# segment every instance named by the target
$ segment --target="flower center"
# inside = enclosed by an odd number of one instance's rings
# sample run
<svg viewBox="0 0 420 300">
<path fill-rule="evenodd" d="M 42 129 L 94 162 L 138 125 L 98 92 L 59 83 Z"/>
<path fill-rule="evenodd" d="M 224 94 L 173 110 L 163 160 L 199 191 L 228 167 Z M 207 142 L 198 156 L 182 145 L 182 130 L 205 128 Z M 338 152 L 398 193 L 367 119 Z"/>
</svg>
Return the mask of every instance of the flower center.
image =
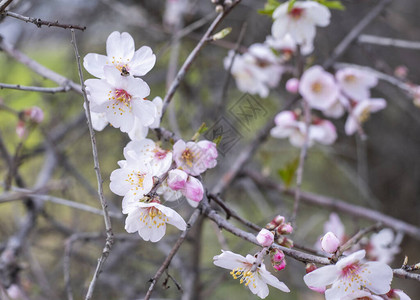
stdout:
<svg viewBox="0 0 420 300">
<path fill-rule="evenodd" d="M 189 167 L 191 167 L 194 159 L 194 155 L 191 150 L 187 148 L 182 154 L 182 158 L 186 163 Z"/>
<path fill-rule="evenodd" d="M 366 122 L 369 118 L 370 116 L 370 112 L 369 108 L 365 108 L 360 114 L 358 118 L 359 122 L 362 123 Z"/>
<path fill-rule="evenodd" d="M 132 96 L 126 91 L 123 89 L 117 89 L 116 88 L 115 93 L 116 100 L 125 105 L 128 106 L 130 101 L 131 101 Z"/>
<path fill-rule="evenodd" d="M 134 190 L 138 191 L 139 188 L 143 188 L 143 184 L 146 174 L 138 172 L 133 172 L 128 175 L 128 179 L 125 180 L 131 184 L 129 185 L 131 185 L 135 186 Z M 135 191 L 134 195 L 138 194 Z"/>
<path fill-rule="evenodd" d="M 303 14 L 304 10 L 304 9 L 296 7 L 294 7 L 288 14 L 294 19 L 296 20 L 301 18 Z"/>
<path fill-rule="evenodd" d="M 150 209 L 149 207 L 148 214 L 150 217 L 152 219 L 157 216 L 159 215 L 160 217 L 162 214 L 162 212 L 156 208 L 155 207 L 151 207 Z"/>
<path fill-rule="evenodd" d="M 155 158 L 159 160 L 163 160 L 166 156 L 168 152 L 169 151 L 164 150 L 157 146 L 156 147 L 153 151 L 155 154 Z"/>
<path fill-rule="evenodd" d="M 356 76 L 352 75 L 346 75 L 344 79 L 346 82 L 351 83 L 355 82 L 356 80 Z"/>
<path fill-rule="evenodd" d="M 240 267 L 232 270 L 230 273 L 234 279 L 240 279 L 240 282 L 241 284 L 245 282 L 245 286 L 248 286 L 251 282 L 253 283 L 253 287 L 256 288 L 254 275 L 252 272 L 241 267 Z"/>
<path fill-rule="evenodd" d="M 347 278 L 357 276 L 357 274 L 360 268 L 359 264 L 356 263 L 345 266 L 341 271 L 341 277 L 345 277 Z"/>
<path fill-rule="evenodd" d="M 313 91 L 315 93 L 319 93 L 321 92 L 323 87 L 321 83 L 317 81 L 315 82 L 311 85 L 312 92 Z"/>
</svg>

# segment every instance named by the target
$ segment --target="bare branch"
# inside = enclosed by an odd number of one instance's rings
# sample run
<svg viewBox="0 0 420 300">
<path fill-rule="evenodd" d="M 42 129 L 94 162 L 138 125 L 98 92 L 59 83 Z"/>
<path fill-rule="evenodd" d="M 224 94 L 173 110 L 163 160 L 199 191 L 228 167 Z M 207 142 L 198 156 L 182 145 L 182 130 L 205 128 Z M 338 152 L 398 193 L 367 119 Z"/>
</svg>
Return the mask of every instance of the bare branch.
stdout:
<svg viewBox="0 0 420 300">
<path fill-rule="evenodd" d="M 60 92 L 66 92 L 70 90 L 70 86 L 56 87 L 50 88 L 42 87 L 28 86 L 24 86 L 17 84 L 10 84 L 0 83 L 0 89 L 12 89 L 25 91 L 29 91 L 45 93 L 52 93 L 52 94 Z"/>
<path fill-rule="evenodd" d="M 57 21 L 44 21 L 39 18 L 37 18 L 27 17 L 13 12 L 7 11 L 2 12 L 2 9 L 0 9 L 1 14 L 5 16 L 8 16 L 27 22 L 35 24 L 39 29 L 42 26 L 54 27 L 58 27 L 66 29 L 77 29 L 83 31 L 86 29 L 86 26 L 82 26 L 69 24 L 62 24 Z"/>
<path fill-rule="evenodd" d="M 98 264 L 92 279 L 90 283 L 88 291 L 85 298 L 86 300 L 92 298 L 93 292 L 96 285 L 96 282 L 101 272 L 103 266 L 112 248 L 114 240 L 114 235 L 112 229 L 110 216 L 108 210 L 108 205 L 106 200 L 103 194 L 103 182 L 99 164 L 98 152 L 97 151 L 95 134 L 92 126 L 92 122 L 90 112 L 90 107 L 86 92 L 80 60 L 80 56 L 79 54 L 75 36 L 75 33 L 73 29 L 71 29 L 72 38 L 72 42 L 76 58 L 83 97 L 86 108 L 86 116 L 88 121 L 88 125 L 90 134 L 94 163 L 94 167 L 96 174 L 98 185 L 98 194 L 104 215 L 104 219 L 106 232 L 106 242 L 102 254 L 98 260 Z"/>
<path fill-rule="evenodd" d="M 405 40 L 383 37 L 371 35 L 364 34 L 359 36 L 358 41 L 360 43 L 365 43 L 378 45 L 385 46 L 390 46 L 400 48 L 419 50 L 420 50 L 420 42 L 409 41 Z"/>
</svg>

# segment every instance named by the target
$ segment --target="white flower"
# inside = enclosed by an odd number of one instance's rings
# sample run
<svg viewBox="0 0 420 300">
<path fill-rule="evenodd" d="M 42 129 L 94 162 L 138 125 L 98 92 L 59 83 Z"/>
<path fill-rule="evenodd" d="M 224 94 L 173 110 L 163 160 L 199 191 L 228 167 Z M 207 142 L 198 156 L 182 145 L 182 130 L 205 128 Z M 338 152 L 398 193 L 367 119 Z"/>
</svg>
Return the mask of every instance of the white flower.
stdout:
<svg viewBox="0 0 420 300">
<path fill-rule="evenodd" d="M 156 202 L 147 203 L 141 202 L 134 202 L 124 208 L 123 213 L 128 215 L 125 224 L 125 230 L 130 233 L 138 232 L 141 237 L 146 241 L 157 242 L 164 236 L 166 229 L 166 223 L 173 225 L 182 231 L 186 229 L 186 223 L 182 217 L 175 211 Z"/>
<path fill-rule="evenodd" d="M 284 37 L 288 32 L 292 38 L 296 43 L 301 45 L 308 44 L 312 45 L 316 33 L 315 26 L 319 26 L 324 27 L 328 25 L 330 21 L 330 11 L 325 6 L 313 1 L 296 1 L 293 5 L 292 9 L 288 12 L 289 2 L 285 2 L 276 8 L 272 16 L 275 21 L 272 26 L 272 34 L 275 38 L 280 39 Z"/>
<path fill-rule="evenodd" d="M 132 130 L 128 132 L 128 134 L 131 140 L 141 140 L 145 139 L 148 133 L 150 127 L 151 128 L 155 128 L 159 127 L 162 114 L 163 103 L 161 98 L 159 97 L 155 97 L 152 102 L 155 105 L 156 109 L 156 114 L 155 121 L 151 124 L 147 126 L 144 126 L 138 118 L 135 118 L 135 121 L 134 126 Z"/>
<path fill-rule="evenodd" d="M 387 228 L 382 230 L 376 234 L 372 234 L 369 241 L 368 252 L 367 254 L 370 259 L 378 261 L 384 263 L 388 264 L 392 262 L 396 254 L 400 252 L 399 243 L 396 239 L 394 232 L 391 229 Z"/>
<path fill-rule="evenodd" d="M 129 161 L 142 161 L 150 165 L 152 172 L 154 176 L 160 176 L 169 170 L 172 163 L 172 152 L 161 148 L 152 140 L 148 139 L 144 139 L 140 141 L 132 141 L 128 143 L 124 149 L 124 157 Z"/>
<path fill-rule="evenodd" d="M 350 105 L 350 101 L 344 96 L 341 94 L 339 94 L 338 97 L 332 105 L 322 111 L 325 116 L 333 118 L 339 118 L 344 115 L 344 114 Z"/>
<path fill-rule="evenodd" d="M 112 192 L 120 196 L 123 196 L 123 207 L 134 201 L 143 198 L 146 194 L 150 192 L 153 186 L 153 177 L 154 175 L 149 165 L 140 160 L 134 160 L 130 161 L 119 161 L 121 168 L 115 170 L 111 173 L 110 180 L 110 188 Z"/>
<path fill-rule="evenodd" d="M 378 81 L 376 77 L 371 73 L 361 70 L 349 67 L 341 69 L 337 72 L 335 76 L 337 80 L 339 86 L 344 95 L 349 98 L 355 101 L 359 101 L 364 100 L 370 97 L 370 88 L 375 87 Z"/>
<path fill-rule="evenodd" d="M 326 120 L 318 120 L 309 126 L 309 135 L 310 139 L 322 144 L 327 145 L 334 143 L 337 137 L 336 129 L 335 127 L 330 121 Z"/>
<path fill-rule="evenodd" d="M 107 40 L 106 45 L 107 56 L 91 53 L 86 55 L 83 62 L 84 68 L 91 74 L 96 77 L 101 78 L 105 77 L 104 70 L 104 66 L 113 66 L 123 75 L 143 76 L 151 70 L 155 64 L 156 58 L 150 47 L 144 46 L 134 52 L 135 47 L 133 38 L 126 32 L 120 33 L 115 31 L 110 34 Z"/>
<path fill-rule="evenodd" d="M 263 299 L 267 297 L 269 293 L 268 284 L 285 292 L 290 292 L 289 288 L 284 283 L 280 281 L 268 271 L 263 263 L 257 268 L 255 272 L 250 271 L 256 259 L 255 257 L 251 255 L 244 256 L 228 251 L 222 251 L 222 254 L 213 257 L 215 265 L 223 268 L 232 270 L 230 273 L 234 279 L 240 279 L 240 283 L 244 283 L 250 289 L 252 293 Z"/>
<path fill-rule="evenodd" d="M 144 99 L 149 95 L 150 90 L 147 84 L 141 79 L 130 76 L 126 77 L 122 76 L 115 68 L 109 67 L 104 67 L 104 79 L 89 79 L 85 81 L 88 93 L 88 99 L 90 102 L 91 111 L 98 113 L 105 113 L 106 119 L 115 127 L 124 132 L 130 131 L 134 126 L 135 117 L 137 117 L 144 126 L 148 126 L 154 122 L 157 114 L 156 106 L 150 101 Z"/>
<path fill-rule="evenodd" d="M 369 262 L 363 263 L 362 260 L 366 254 L 365 250 L 360 250 L 340 260 L 334 265 L 325 266 L 309 273 L 304 276 L 304 281 L 308 287 L 323 288 L 332 285 L 325 293 L 326 300 L 334 300 L 341 299 L 359 292 L 363 287 L 376 294 L 386 294 L 390 289 L 390 285 L 393 275 L 392 269 L 388 265 L 378 262 Z"/>
<path fill-rule="evenodd" d="M 299 86 L 299 91 L 312 108 L 323 110 L 327 109 L 337 100 L 338 96 L 338 88 L 332 75 L 319 66 L 313 66 L 304 72 L 301 78 Z"/>
<path fill-rule="evenodd" d="M 282 54 L 283 54 L 285 59 L 289 59 L 291 54 L 295 52 L 297 48 L 296 42 L 292 38 L 290 34 L 286 34 L 281 38 L 276 38 L 272 36 L 267 36 L 266 39 L 265 44 L 266 44 L 273 49 Z M 312 53 L 314 48 L 312 43 L 306 43 L 301 45 L 300 49 L 302 55 L 307 55 L 311 53 Z"/>
<path fill-rule="evenodd" d="M 368 99 L 358 102 L 349 115 L 346 121 L 345 126 L 345 131 L 347 135 L 352 135 L 357 131 L 358 127 L 362 125 L 366 121 L 367 121 L 370 116 L 370 112 L 376 112 L 385 108 L 386 106 L 386 101 L 381 98 L 374 98 L 372 99 Z"/>
</svg>

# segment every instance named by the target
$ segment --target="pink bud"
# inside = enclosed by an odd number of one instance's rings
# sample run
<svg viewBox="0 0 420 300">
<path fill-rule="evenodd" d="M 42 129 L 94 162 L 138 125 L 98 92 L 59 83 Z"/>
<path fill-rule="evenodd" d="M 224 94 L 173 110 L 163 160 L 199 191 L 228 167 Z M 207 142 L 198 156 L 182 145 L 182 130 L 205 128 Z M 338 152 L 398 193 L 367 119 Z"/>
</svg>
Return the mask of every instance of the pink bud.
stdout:
<svg viewBox="0 0 420 300">
<path fill-rule="evenodd" d="M 276 248 L 272 251 L 272 262 L 280 262 L 284 259 L 285 255 L 284 255 L 283 251 L 280 250 Z"/>
<path fill-rule="evenodd" d="M 313 263 L 308 263 L 305 268 L 306 269 L 306 273 L 309 273 L 317 269 L 316 265 Z"/>
<path fill-rule="evenodd" d="M 176 191 L 184 188 L 186 184 L 188 178 L 188 174 L 183 171 L 178 169 L 175 169 L 168 172 L 168 176 L 167 181 L 168 185 L 171 189 Z"/>
<path fill-rule="evenodd" d="M 293 228 L 290 223 L 285 223 L 281 225 L 280 225 L 277 230 L 278 233 L 282 235 L 289 234 L 293 232 Z"/>
<path fill-rule="evenodd" d="M 335 253 L 337 250 L 340 244 L 340 242 L 336 236 L 331 232 L 327 232 L 321 240 L 321 247 L 325 252 L 330 253 Z"/>
<path fill-rule="evenodd" d="M 204 189 L 200 181 L 194 177 L 190 176 L 189 176 L 184 188 L 182 192 L 186 198 L 195 202 L 200 202 L 203 198 L 204 193 Z"/>
<path fill-rule="evenodd" d="M 25 123 L 22 121 L 18 121 L 17 125 L 16 126 L 16 133 L 19 137 L 20 138 L 22 139 L 25 135 L 26 131 Z"/>
<path fill-rule="evenodd" d="M 284 260 L 283 260 L 278 264 L 273 265 L 273 269 L 274 268 L 279 271 L 283 270 L 284 269 L 286 265 L 286 261 Z"/>
<path fill-rule="evenodd" d="M 262 229 L 258 234 L 256 238 L 259 244 L 264 247 L 268 247 L 271 246 L 274 241 L 274 234 L 270 231 L 266 229 Z"/>
<path fill-rule="evenodd" d="M 284 223 L 285 222 L 285 218 L 283 216 L 277 215 L 278 216 L 274 217 L 272 221 L 266 225 L 266 228 L 272 230 L 276 228 L 280 225 Z"/>
<path fill-rule="evenodd" d="M 44 118 L 44 114 L 41 108 L 35 106 L 28 109 L 24 110 L 24 113 L 27 118 L 28 116 L 28 119 L 36 123 L 40 123 L 42 122 Z"/>
<path fill-rule="evenodd" d="M 299 80 L 296 78 L 290 78 L 286 83 L 286 89 L 289 93 L 296 94 L 298 92 L 299 84 Z"/>
</svg>

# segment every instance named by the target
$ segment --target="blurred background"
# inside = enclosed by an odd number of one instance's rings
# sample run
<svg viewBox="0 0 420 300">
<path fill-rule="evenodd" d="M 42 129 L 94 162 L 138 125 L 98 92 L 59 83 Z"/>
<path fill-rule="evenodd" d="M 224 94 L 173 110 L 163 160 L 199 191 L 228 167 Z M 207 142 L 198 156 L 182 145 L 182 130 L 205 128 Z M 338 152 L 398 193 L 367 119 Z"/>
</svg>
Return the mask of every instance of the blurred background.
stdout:
<svg viewBox="0 0 420 300">
<path fill-rule="evenodd" d="M 372 91 L 374 97 L 386 98 L 388 106 L 385 110 L 373 115 L 364 126 L 368 139 L 364 144 L 354 136 L 349 137 L 344 134 L 344 119 L 333 120 L 339 136 L 335 144 L 329 147 L 317 146 L 310 148 L 304 174 L 303 189 L 376 210 L 420 227 L 420 111 L 413 96 L 387 81 L 381 81 Z M 212 1 L 184 0 L 161 1 L 61 0 L 14 0 L 9 10 L 26 16 L 88 27 L 85 31 L 75 32 L 81 57 L 91 52 L 105 54 L 105 41 L 112 31 L 129 32 L 136 42 L 136 49 L 144 45 L 150 46 L 157 57 L 156 66 L 143 78 L 151 88 L 150 100 L 159 95 L 162 99 L 177 71 L 216 15 Z M 266 99 L 252 96 L 263 108 L 264 112 L 245 127 L 232 115 L 231 109 L 243 96 L 222 65 L 229 49 L 235 48 L 241 28 L 247 23 L 240 51 L 257 42 L 263 42 L 270 33 L 272 20 L 256 12 L 264 7 L 265 1 L 243 0 L 223 21 L 218 29 L 232 27 L 232 32 L 224 39 L 207 45 L 192 66 L 174 98 L 161 125 L 188 140 L 204 121 L 209 128 L 222 118 L 234 128 L 237 138 L 231 147 L 219 155 L 218 166 L 205 174 L 204 183 L 210 188 L 229 168 L 241 150 L 290 97 L 284 89 L 287 74 Z M 45 159 L 56 159 L 58 163 L 49 182 L 49 195 L 99 208 L 90 140 L 83 112 L 83 97 L 75 92 L 48 94 L 2 89 L 0 93 L 0 136 L 9 153 L 14 154 L 20 141 L 16 134 L 17 116 L 3 108 L 7 106 L 17 111 L 36 105 L 43 109 L 46 119 L 33 131 L 23 145 L 19 171 L 27 187 L 34 187 Z M 19 256 L 19 283 L 30 299 L 67 299 L 63 266 L 70 260 L 70 286 L 75 299 L 83 299 L 104 243 L 103 218 L 99 215 L 45 201 L 41 212 Z M 122 199 L 109 191 L 109 174 L 118 167 L 117 161 L 123 159 L 122 150 L 129 140 L 127 136 L 109 126 L 96 135 L 106 198 L 114 215 L 113 226 L 114 232 L 121 235 L 116 241 L 96 287 L 94 299 L 142 299 L 149 286 L 148 280 L 153 276 L 180 234 L 169 226 L 163 240 L 156 244 L 143 241 L 135 235 L 127 236 L 124 230 L 124 217 L 120 212 Z M 169 273 L 182 288 L 183 292 L 178 290 L 173 280 L 164 274 L 155 289 L 152 299 L 256 299 L 254 295 L 229 276 L 228 271 L 214 266 L 212 258 L 220 253 L 220 248 L 244 254 L 257 252 L 258 248 L 220 229 L 208 219 L 201 219 L 193 229 L 169 268 Z M 42 65 L 78 83 L 77 69 L 69 30 L 51 27 L 38 28 L 33 24 L 3 16 L 0 20 L 0 38 Z M 420 84 L 420 49 L 407 49 L 355 41 L 337 61 L 371 67 L 410 87 Z M 244 174 L 236 180 L 223 197 L 239 214 L 262 227 L 278 214 L 290 217 L 293 203 L 293 198 L 259 185 Z M 317 29 L 314 52 L 308 60 L 314 64 L 321 63 L 330 56 L 335 47 L 380 0 L 341 1 L 347 8 L 343 11 L 333 10 L 329 27 Z M 415 0 L 394 1 L 364 30 L 362 34 L 420 42 L 420 2 Z M 268 138 L 245 169 L 261 173 L 279 183 L 283 182 L 277 172 L 299 156 L 299 150 L 291 146 L 288 141 Z M 331 211 L 325 208 L 302 204 L 297 220 L 297 231 L 291 238 L 298 244 L 313 248 Z M 268 299 L 324 299 L 303 284 L 304 265 L 289 258 L 286 269 L 274 274 L 289 286 L 292 292 L 285 294 L 271 287 Z M 58 85 L 43 78 L 4 53 L 0 52 L 0 83 L 50 87 Z M 26 201 L 12 201 L 0 204 L 0 250 L 5 249 L 8 239 L 17 231 L 27 211 Z M 407 236 L 402 241 L 401 250 L 391 265 L 394 269 L 400 267 L 406 254 L 411 264 L 419 261 L 420 241 Z M 338 212 L 349 236 L 371 223 L 361 219 Z M 419 282 L 394 278 L 393 287 L 402 289 L 415 300 L 420 291 Z M 176 209 L 187 220 L 192 212 L 185 200 L 167 204 Z M 0 160 L 0 178 L 6 178 L 8 167 L 4 160 Z M 407 75 L 398 78 L 394 72 L 399 67 L 407 68 Z M 93 235 L 75 240 L 68 239 L 75 234 L 88 232 Z M 230 80 L 225 95 L 222 87 Z M 149 138 L 156 139 L 154 132 L 149 132 Z M 248 230 L 233 220 L 234 225 Z"/>
</svg>

